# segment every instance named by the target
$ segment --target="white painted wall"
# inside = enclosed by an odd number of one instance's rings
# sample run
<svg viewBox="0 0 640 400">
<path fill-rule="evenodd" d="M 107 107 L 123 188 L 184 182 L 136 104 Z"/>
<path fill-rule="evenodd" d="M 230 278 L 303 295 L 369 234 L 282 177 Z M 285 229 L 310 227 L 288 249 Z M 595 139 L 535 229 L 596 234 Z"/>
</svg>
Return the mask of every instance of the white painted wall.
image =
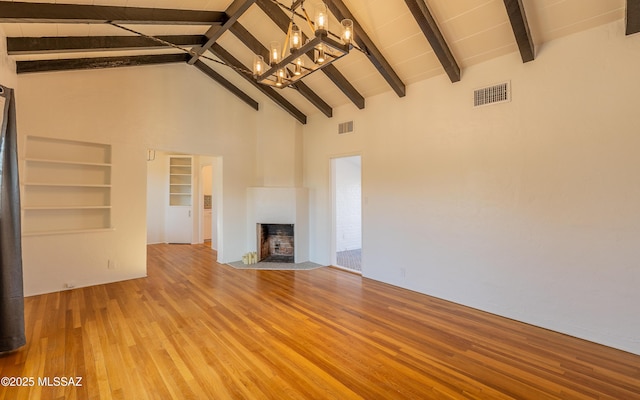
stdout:
<svg viewBox="0 0 640 400">
<path fill-rule="evenodd" d="M 4 30 L 0 26 L 0 83 L 6 87 L 17 89 L 17 82 L 16 65 L 14 61 L 8 57 L 7 52 L 7 43 L 6 36 Z"/>
<path fill-rule="evenodd" d="M 202 168 L 201 174 L 202 184 L 202 189 L 203 195 L 212 195 L 213 189 L 213 169 L 211 165 L 207 165 Z"/>
<path fill-rule="evenodd" d="M 291 117 L 277 119 L 266 118 L 258 123 L 258 131 L 256 147 L 256 186 L 269 187 L 300 187 L 302 182 L 302 125 L 298 123 Z"/>
<path fill-rule="evenodd" d="M 359 155 L 358 156 L 343 157 L 335 159 L 335 201 L 336 223 L 336 251 L 340 251 L 360 249 L 362 245 L 361 220 L 361 164 Z"/>
<path fill-rule="evenodd" d="M 640 35 L 624 36 L 623 21 L 544 44 L 535 61 L 523 65 L 517 53 L 465 69 L 460 83 L 452 84 L 443 76 L 408 86 L 406 98 L 397 98 L 392 92 L 367 99 L 367 109 L 358 112 L 352 105 L 336 109 L 332 120 L 315 120 L 304 129 L 305 183 L 311 194 L 311 260 L 322 264 L 330 261 L 330 156 L 361 152 L 363 167 L 363 249 L 365 276 L 550 329 L 640 354 L 640 320 L 637 309 L 640 302 L 640 157 L 640 119 L 638 95 L 640 91 Z M 473 110 L 472 89 L 507 80 L 512 82 L 513 102 Z M 335 133 L 338 121 L 356 120 L 357 133 L 340 137 Z"/>
<path fill-rule="evenodd" d="M 222 159 L 218 157 L 212 161 L 213 190 L 212 199 L 212 223 L 213 225 L 212 230 L 211 247 L 217 251 L 222 248 L 223 236 L 220 234 L 221 230 L 221 226 L 224 216 L 222 212 L 223 208 L 222 199 L 223 199 L 222 192 L 223 188 L 222 181 Z"/>
<path fill-rule="evenodd" d="M 166 226 L 165 228 L 166 211 L 168 204 L 168 178 L 169 172 L 168 153 L 158 150 L 153 150 L 155 155 L 155 159 L 147 161 L 146 165 L 147 169 L 147 201 L 146 210 L 147 216 L 146 220 L 147 228 L 147 244 L 166 243 L 165 234 Z"/>
<path fill-rule="evenodd" d="M 21 75 L 19 79 L 18 113 L 20 136 L 33 135 L 108 143 L 113 147 L 112 211 L 114 231 L 94 234 L 24 237 L 23 250 L 26 295 L 62 290 L 64 282 L 73 281 L 78 287 L 146 276 L 146 229 L 147 149 L 160 149 L 189 154 L 207 154 L 219 156 L 222 161 L 218 169 L 220 184 L 225 186 L 218 204 L 222 213 L 218 257 L 221 262 L 238 260 L 245 251 L 246 188 L 256 183 L 256 137 L 259 132 L 269 132 L 270 126 L 276 126 L 280 132 L 284 129 L 294 129 L 295 124 L 285 124 L 278 122 L 291 117 L 276 106 L 265 106 L 256 112 L 194 68 L 186 65 L 172 65 Z M 107 269 L 107 259 L 116 259 L 117 269 Z"/>
</svg>

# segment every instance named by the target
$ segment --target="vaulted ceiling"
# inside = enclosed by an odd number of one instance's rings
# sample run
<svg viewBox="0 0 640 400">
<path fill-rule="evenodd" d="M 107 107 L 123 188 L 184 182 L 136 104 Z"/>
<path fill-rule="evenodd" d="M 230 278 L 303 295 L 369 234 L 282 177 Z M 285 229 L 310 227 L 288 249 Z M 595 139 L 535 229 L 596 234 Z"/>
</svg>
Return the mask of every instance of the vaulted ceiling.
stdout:
<svg viewBox="0 0 640 400">
<path fill-rule="evenodd" d="M 618 20 L 624 20 L 627 36 L 640 31 L 640 0 L 325 0 L 331 14 L 330 31 L 339 25 L 339 19 L 350 18 L 354 20 L 357 49 L 322 70 L 308 76 L 291 88 L 274 89 L 255 83 L 245 71 L 250 70 L 254 54 L 264 54 L 270 40 L 284 41 L 290 17 L 284 7 L 291 6 L 292 0 L 41 0 L 37 1 L 0 1 L 0 23 L 7 37 L 8 54 L 16 60 L 19 74 L 83 69 L 130 67 L 153 64 L 184 63 L 192 65 L 253 108 L 258 110 L 257 91 L 262 92 L 303 124 L 309 115 L 322 114 L 331 118 L 333 108 L 347 104 L 363 109 L 368 97 L 387 91 L 394 91 L 400 98 L 406 94 L 406 85 L 443 74 L 454 84 L 464 78 L 465 68 L 484 61 L 511 53 L 519 53 L 523 62 L 534 62 L 546 43 L 554 39 Z M 148 37 L 160 38 L 163 42 Z"/>
</svg>

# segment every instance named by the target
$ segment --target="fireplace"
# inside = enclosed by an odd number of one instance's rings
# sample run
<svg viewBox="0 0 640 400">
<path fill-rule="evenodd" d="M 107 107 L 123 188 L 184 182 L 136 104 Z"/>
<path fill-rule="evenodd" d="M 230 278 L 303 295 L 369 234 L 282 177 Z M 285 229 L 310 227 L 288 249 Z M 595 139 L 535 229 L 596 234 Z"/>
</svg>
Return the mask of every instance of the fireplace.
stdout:
<svg viewBox="0 0 640 400">
<path fill-rule="evenodd" d="M 309 201 L 308 190 L 303 188 L 271 187 L 255 187 L 247 189 L 246 249 L 251 252 L 256 252 L 260 258 L 273 257 L 271 249 L 285 262 L 298 263 L 309 261 L 309 215 L 308 211 Z M 281 231 L 278 247 L 274 244 L 267 246 L 268 241 L 262 238 L 277 230 Z M 269 227 L 262 227 L 265 225 L 273 225 Z M 266 254 L 260 254 L 264 250 Z M 277 261 L 273 258 L 269 259 Z"/>
<path fill-rule="evenodd" d="M 269 262 L 294 263 L 294 224 L 267 224 L 257 223 L 257 249 L 258 261 Z"/>
</svg>

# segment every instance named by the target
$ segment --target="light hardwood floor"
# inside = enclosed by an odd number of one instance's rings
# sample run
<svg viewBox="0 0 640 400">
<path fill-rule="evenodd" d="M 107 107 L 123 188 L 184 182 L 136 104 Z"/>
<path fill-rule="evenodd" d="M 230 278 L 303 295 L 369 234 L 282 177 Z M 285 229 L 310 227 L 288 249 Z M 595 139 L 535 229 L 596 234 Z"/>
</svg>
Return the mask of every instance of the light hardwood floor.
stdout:
<svg viewBox="0 0 640 400">
<path fill-rule="evenodd" d="M 263 271 L 239 270 L 216 263 L 212 251 L 204 246 L 156 245 L 148 246 L 148 278 L 26 298 L 27 346 L 16 353 L 0 357 L 0 377 L 35 377 L 35 387 L 0 387 L 0 399 L 461 399 L 640 399 L 640 357 L 502 318 L 367 279 L 337 269 L 325 268 L 308 271 Z M 37 378 L 82 377 L 82 387 L 60 387 L 38 386 Z"/>
</svg>

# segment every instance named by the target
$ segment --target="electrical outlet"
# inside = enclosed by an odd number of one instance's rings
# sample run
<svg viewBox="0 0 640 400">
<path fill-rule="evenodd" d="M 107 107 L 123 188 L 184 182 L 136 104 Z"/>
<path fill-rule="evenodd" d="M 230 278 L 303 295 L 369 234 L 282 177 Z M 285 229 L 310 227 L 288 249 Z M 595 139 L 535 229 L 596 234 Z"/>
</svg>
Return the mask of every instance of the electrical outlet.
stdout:
<svg viewBox="0 0 640 400">
<path fill-rule="evenodd" d="M 405 279 L 406 277 L 406 269 L 404 268 L 400 268 L 400 274 L 402 279 Z"/>
<path fill-rule="evenodd" d="M 107 268 L 111 270 L 112 270 L 116 268 L 116 261 L 109 258 Z"/>
<path fill-rule="evenodd" d="M 64 284 L 64 288 L 70 289 L 75 288 L 76 284 L 74 281 L 69 281 Z"/>
</svg>

